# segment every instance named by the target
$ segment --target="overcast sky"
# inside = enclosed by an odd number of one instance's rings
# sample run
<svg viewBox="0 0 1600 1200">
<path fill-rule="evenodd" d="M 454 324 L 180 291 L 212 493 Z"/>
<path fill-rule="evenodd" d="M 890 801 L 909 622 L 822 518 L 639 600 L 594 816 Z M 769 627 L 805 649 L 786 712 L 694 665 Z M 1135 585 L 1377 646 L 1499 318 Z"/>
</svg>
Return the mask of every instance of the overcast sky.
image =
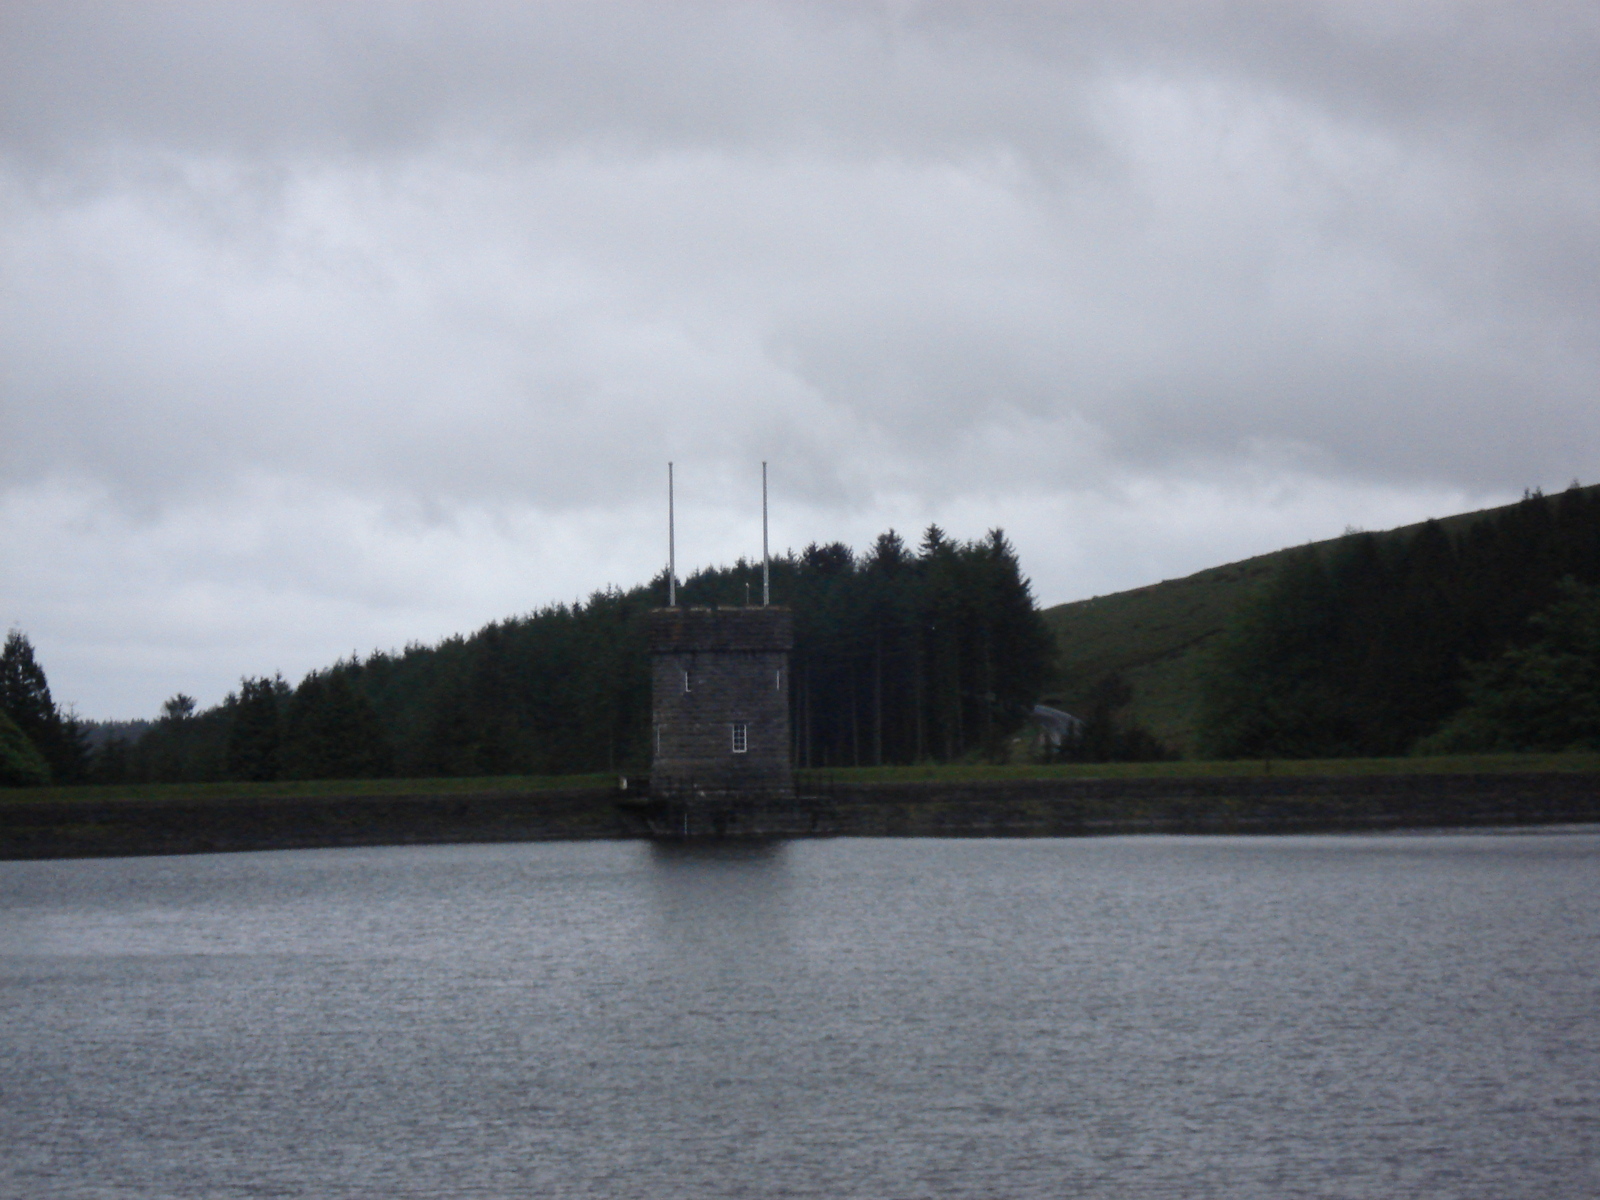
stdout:
<svg viewBox="0 0 1600 1200">
<path fill-rule="evenodd" d="M 1592 3 L 821 3 L 23 3 L 0 4 L 0 619 L 32 637 L 58 698 L 92 718 L 150 716 L 178 689 L 214 704 L 245 674 L 300 675 L 339 656 L 471 631 L 486 621 L 646 579 L 664 565 L 666 461 L 678 463 L 680 570 L 760 553 L 760 461 L 770 460 L 774 546 L 840 539 L 860 547 L 892 525 L 914 540 L 931 520 L 963 539 L 1004 526 L 1045 605 L 1131 587 L 1356 527 L 1379 528 L 1600 478 L 1600 8 Z"/>
</svg>

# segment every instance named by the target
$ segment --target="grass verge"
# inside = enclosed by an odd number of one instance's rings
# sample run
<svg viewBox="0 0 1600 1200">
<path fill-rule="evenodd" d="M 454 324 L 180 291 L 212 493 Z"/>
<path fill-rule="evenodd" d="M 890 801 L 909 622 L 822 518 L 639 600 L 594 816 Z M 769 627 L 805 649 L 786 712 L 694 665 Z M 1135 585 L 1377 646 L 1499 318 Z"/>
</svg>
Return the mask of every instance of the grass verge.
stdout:
<svg viewBox="0 0 1600 1200">
<path fill-rule="evenodd" d="M 1536 754 L 1532 753 L 1422 757 L 1312 760 L 1182 761 L 1133 763 L 1024 765 L 934 764 L 800 771 L 800 781 L 877 782 L 968 782 L 1065 779 L 1131 779 L 1258 776 L 1320 776 L 1494 774 L 1551 772 L 1600 774 L 1600 753 Z M 236 782 L 21 788 L 0 790 L 0 804 L 49 801 L 179 801 L 372 796 L 381 797 L 468 794 L 520 794 L 554 789 L 610 791 L 619 777 L 612 772 L 579 775 L 464 777 L 421 779 L 310 780 L 261 783 Z"/>
</svg>

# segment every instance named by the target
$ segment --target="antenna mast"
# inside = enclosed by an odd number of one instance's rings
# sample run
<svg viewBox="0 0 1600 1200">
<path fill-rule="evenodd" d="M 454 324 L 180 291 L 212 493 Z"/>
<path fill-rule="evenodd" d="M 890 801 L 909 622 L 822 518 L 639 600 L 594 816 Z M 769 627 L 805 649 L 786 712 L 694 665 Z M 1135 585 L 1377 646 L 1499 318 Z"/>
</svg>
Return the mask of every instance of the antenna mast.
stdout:
<svg viewBox="0 0 1600 1200">
<path fill-rule="evenodd" d="M 762 493 L 763 543 L 763 582 L 762 603 L 763 607 L 768 606 L 770 602 L 770 584 L 768 538 L 767 470 L 767 463 L 763 460 L 762 467 Z"/>
<path fill-rule="evenodd" d="M 669 461 L 669 570 L 668 574 L 669 590 L 669 607 L 676 607 L 675 592 L 675 519 L 674 508 L 673 463 Z"/>
</svg>

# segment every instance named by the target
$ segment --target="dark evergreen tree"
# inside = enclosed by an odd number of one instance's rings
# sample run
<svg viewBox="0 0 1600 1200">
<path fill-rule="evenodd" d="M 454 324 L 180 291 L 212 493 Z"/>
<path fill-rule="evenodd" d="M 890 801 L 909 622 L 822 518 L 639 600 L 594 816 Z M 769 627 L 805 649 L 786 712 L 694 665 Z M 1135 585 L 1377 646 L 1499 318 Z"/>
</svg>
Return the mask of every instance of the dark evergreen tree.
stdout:
<svg viewBox="0 0 1600 1200">
<path fill-rule="evenodd" d="M 17 726 L 36 743 L 48 739 L 58 716 L 43 669 L 37 662 L 31 642 L 18 630 L 14 629 L 9 632 L 0 655 L 0 706 Z"/>
<path fill-rule="evenodd" d="M 1475 666 L 1469 671 L 1466 706 L 1421 746 L 1425 752 L 1600 750 L 1600 588 L 1582 585 L 1568 577 L 1559 587 L 1557 601 L 1530 619 L 1531 643 L 1508 648 L 1497 658 Z"/>
<path fill-rule="evenodd" d="M 1305 553 L 1286 564 L 1270 591 L 1244 613 L 1220 651 L 1221 664 L 1208 679 L 1200 733 L 1203 747 L 1214 757 L 1305 757 L 1350 751 L 1349 710 L 1336 686 L 1337 620 L 1335 593 L 1325 562 L 1314 553 Z"/>
<path fill-rule="evenodd" d="M 226 760 L 228 778 L 251 781 L 269 781 L 279 778 L 281 769 L 281 751 L 286 708 L 292 693 L 280 675 L 273 678 L 242 679 L 239 693 L 223 703 L 230 718 Z"/>
<path fill-rule="evenodd" d="M 87 776 L 88 751 L 80 723 L 69 714 L 63 714 L 53 701 L 44 670 L 37 661 L 32 643 L 18 629 L 9 632 L 0 655 L 0 707 L 48 763 L 53 780 L 60 783 L 80 782 Z"/>
<path fill-rule="evenodd" d="M 226 750 L 231 719 L 224 704 L 199 713 L 194 698 L 178 692 L 163 704 L 162 715 L 129 752 L 128 779 L 134 782 L 197 782 L 226 778 Z"/>
<path fill-rule="evenodd" d="M 1090 690 L 1087 707 L 1081 717 L 1082 724 L 1061 742 L 1058 753 L 1060 760 L 1082 762 L 1127 762 L 1158 761 L 1176 758 L 1176 754 L 1128 715 L 1128 708 L 1133 698 L 1133 688 L 1121 674 L 1114 673 L 1099 680 Z"/>
<path fill-rule="evenodd" d="M 997 527 L 970 551 L 980 568 L 976 583 L 977 611 L 977 646 L 983 746 L 990 756 L 1000 756 L 1007 736 L 1017 728 L 1019 716 L 1029 713 L 1045 683 L 1056 650 L 1054 638 L 1038 614 L 1028 581 L 1022 575 L 1016 551 Z"/>
<path fill-rule="evenodd" d="M 44 757 L 25 734 L 4 711 L 0 711 L 0 786 L 41 786 L 51 782 L 50 769 Z"/>
<path fill-rule="evenodd" d="M 314 672 L 304 679 L 288 703 L 282 749 L 284 778 L 311 779 L 374 778 L 389 774 L 393 764 L 393 752 L 371 701 L 352 686 L 347 671 L 335 668 L 325 672 Z"/>
<path fill-rule="evenodd" d="M 132 748 L 129 738 L 114 734 L 104 740 L 92 755 L 89 772 L 89 781 L 98 784 L 120 784 L 130 782 L 132 778 Z"/>
<path fill-rule="evenodd" d="M 918 651 L 917 644 L 915 559 L 892 528 L 878 538 L 862 569 L 866 599 L 863 631 L 871 710 L 871 763 L 875 765 L 904 759 L 913 742 L 916 718 L 911 715 L 916 696 L 910 684 Z"/>
</svg>

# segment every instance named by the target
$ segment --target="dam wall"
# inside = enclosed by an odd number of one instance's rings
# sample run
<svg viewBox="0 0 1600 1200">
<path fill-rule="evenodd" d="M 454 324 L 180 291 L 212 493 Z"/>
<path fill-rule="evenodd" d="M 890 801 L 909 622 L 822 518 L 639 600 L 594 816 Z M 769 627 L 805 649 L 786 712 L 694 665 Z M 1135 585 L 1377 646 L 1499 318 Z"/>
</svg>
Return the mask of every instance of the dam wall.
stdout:
<svg viewBox="0 0 1600 1200">
<path fill-rule="evenodd" d="M 0 859 L 199 853 L 322 847 L 596 839 L 634 836 L 608 788 L 508 792 L 237 798 L 135 798 L 20 801 L 0 797 Z"/>
<path fill-rule="evenodd" d="M 821 789 L 825 805 L 832 810 L 834 833 L 849 836 L 1029 837 L 1161 833 L 1279 833 L 1466 826 L 1600 822 L 1600 774 L 1543 772 L 1520 774 L 1381 775 L 1038 780 L 1004 782 L 839 784 Z"/>
<path fill-rule="evenodd" d="M 1412 828 L 1600 823 L 1600 773 L 1539 772 L 1494 774 L 1279 776 L 879 783 L 819 780 L 800 787 L 806 820 L 797 826 L 790 805 L 781 827 L 765 828 L 757 810 L 724 833 L 730 836 L 1051 837 L 1151 833 L 1260 834 Z M 652 808 L 617 790 L 591 787 L 517 792 L 230 798 L 11 798 L 0 794 L 0 859 L 195 853 L 340 846 L 645 838 L 651 836 Z"/>
</svg>

